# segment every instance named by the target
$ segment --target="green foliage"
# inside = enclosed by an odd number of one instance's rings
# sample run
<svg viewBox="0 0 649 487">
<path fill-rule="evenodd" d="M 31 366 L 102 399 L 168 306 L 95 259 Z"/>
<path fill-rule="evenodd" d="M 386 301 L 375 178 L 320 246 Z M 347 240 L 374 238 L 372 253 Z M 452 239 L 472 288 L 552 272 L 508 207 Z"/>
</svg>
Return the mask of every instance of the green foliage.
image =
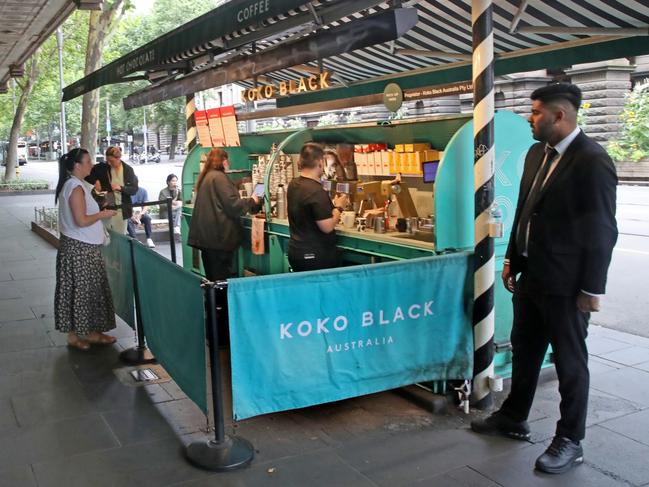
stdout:
<svg viewBox="0 0 649 487">
<path fill-rule="evenodd" d="M 49 189 L 49 182 L 43 180 L 17 179 L 7 182 L 0 182 L 0 192 L 7 191 L 31 191 L 36 190 Z"/>
<path fill-rule="evenodd" d="M 607 149 L 611 157 L 617 161 L 626 161 L 630 160 L 636 162 L 649 157 L 649 79 L 643 83 L 639 83 L 632 92 L 627 95 L 623 111 L 620 117 L 623 123 L 623 127 L 620 136 L 617 140 L 610 142 Z"/>
<path fill-rule="evenodd" d="M 156 0 L 151 11 L 145 15 L 131 8 L 134 2 L 125 2 L 126 13 L 108 39 L 103 54 L 104 65 L 126 54 L 171 30 L 212 9 L 221 2 L 217 0 L 198 2 L 191 0 Z M 40 74 L 28 103 L 22 133 L 31 131 L 41 140 L 60 137 L 60 92 L 57 43 L 55 32 L 40 48 Z M 110 116 L 113 136 L 133 128 L 141 132 L 143 117 L 143 109 L 124 111 L 122 101 L 125 96 L 148 85 L 146 80 L 106 86 L 101 89 L 99 135 L 106 136 L 106 100 L 110 106 Z M 63 25 L 63 48 L 64 86 L 68 85 L 84 76 L 89 17 L 89 12 L 75 11 Z M 185 122 L 184 99 L 180 98 L 147 107 L 147 119 L 151 125 L 165 126 L 172 130 L 182 130 Z M 80 131 L 82 96 L 66 102 L 66 122 L 68 135 L 75 138 Z M 8 139 L 13 117 L 11 86 L 8 95 L 0 95 L 0 141 Z M 20 97 L 20 88 L 16 87 L 16 100 Z"/>
</svg>

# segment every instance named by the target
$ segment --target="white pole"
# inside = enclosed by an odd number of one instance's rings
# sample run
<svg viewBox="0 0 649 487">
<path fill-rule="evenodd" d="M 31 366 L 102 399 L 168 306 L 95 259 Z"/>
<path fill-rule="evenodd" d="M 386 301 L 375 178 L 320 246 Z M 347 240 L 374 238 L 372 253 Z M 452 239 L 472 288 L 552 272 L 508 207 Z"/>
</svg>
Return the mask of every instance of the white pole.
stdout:
<svg viewBox="0 0 649 487">
<path fill-rule="evenodd" d="M 62 93 L 64 87 L 63 64 L 63 35 L 61 26 L 57 30 L 58 59 L 59 63 L 59 73 L 60 89 Z M 60 130 L 61 138 L 61 154 L 67 153 L 67 135 L 66 120 L 65 103 L 61 100 L 61 132 Z"/>
<path fill-rule="evenodd" d="M 107 138 L 107 142 L 108 146 L 111 146 L 111 124 L 110 120 L 109 101 L 107 97 L 106 102 L 106 122 Z"/>
<path fill-rule="evenodd" d="M 145 163 L 148 162 L 148 141 L 146 115 L 146 107 L 143 107 L 143 122 L 144 144 L 144 159 Z"/>
</svg>

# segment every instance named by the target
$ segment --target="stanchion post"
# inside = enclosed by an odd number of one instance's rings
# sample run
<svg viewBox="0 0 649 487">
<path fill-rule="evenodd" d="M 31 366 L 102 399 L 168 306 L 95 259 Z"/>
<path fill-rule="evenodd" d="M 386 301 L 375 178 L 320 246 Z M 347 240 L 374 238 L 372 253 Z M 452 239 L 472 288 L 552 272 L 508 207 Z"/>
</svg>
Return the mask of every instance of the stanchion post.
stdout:
<svg viewBox="0 0 649 487">
<path fill-rule="evenodd" d="M 173 263 L 176 263 L 176 252 L 174 231 L 173 222 L 172 200 L 171 196 L 166 199 L 167 210 L 167 214 L 169 230 L 169 235 L 171 254 L 171 259 Z"/>
<path fill-rule="evenodd" d="M 240 436 L 230 437 L 225 434 L 223 407 L 223 400 L 218 340 L 218 313 L 216 305 L 216 289 L 225 290 L 228 282 L 222 281 L 217 283 L 207 283 L 203 285 L 206 296 L 207 309 L 206 316 L 207 335 L 210 360 L 212 394 L 215 434 L 214 440 L 198 441 L 192 443 L 187 447 L 186 454 L 189 461 L 196 466 L 213 471 L 225 471 L 243 468 L 249 465 L 254 456 L 254 448 L 250 442 Z"/>
<path fill-rule="evenodd" d="M 140 299 L 135 269 L 134 244 L 133 239 L 129 239 L 129 244 L 131 263 L 134 294 L 134 298 L 136 322 L 137 346 L 123 351 L 119 355 L 121 361 L 129 365 L 143 365 L 158 362 L 145 345 L 145 337 L 141 315 L 140 306 Z"/>
</svg>

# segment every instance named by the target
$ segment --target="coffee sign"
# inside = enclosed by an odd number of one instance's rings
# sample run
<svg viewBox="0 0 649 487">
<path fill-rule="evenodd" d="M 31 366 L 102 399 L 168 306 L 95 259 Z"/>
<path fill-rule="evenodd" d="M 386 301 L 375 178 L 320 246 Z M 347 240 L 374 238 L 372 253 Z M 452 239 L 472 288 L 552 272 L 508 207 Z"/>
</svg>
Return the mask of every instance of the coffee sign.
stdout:
<svg viewBox="0 0 649 487">
<path fill-rule="evenodd" d="M 331 74 L 327 71 L 324 71 L 316 75 L 300 78 L 296 80 L 282 81 L 277 85 L 266 85 L 244 90 L 241 96 L 243 102 L 257 101 L 306 92 L 319 90 L 330 87 Z"/>
</svg>

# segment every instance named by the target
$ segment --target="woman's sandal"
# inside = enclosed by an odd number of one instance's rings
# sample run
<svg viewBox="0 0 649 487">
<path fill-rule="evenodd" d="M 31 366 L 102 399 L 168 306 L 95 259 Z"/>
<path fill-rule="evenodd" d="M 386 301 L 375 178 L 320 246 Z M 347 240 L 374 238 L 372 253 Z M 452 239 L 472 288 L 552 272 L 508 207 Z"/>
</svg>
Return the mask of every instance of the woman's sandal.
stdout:
<svg viewBox="0 0 649 487">
<path fill-rule="evenodd" d="M 90 343 L 87 341 L 80 338 L 77 338 L 76 340 L 67 342 L 68 347 L 73 348 L 75 348 L 82 351 L 88 351 L 90 348 Z"/>
<path fill-rule="evenodd" d="M 97 338 L 93 338 L 87 337 L 86 340 L 89 344 L 100 345 L 110 345 L 116 342 L 116 338 L 112 336 L 99 333 Z"/>
</svg>

